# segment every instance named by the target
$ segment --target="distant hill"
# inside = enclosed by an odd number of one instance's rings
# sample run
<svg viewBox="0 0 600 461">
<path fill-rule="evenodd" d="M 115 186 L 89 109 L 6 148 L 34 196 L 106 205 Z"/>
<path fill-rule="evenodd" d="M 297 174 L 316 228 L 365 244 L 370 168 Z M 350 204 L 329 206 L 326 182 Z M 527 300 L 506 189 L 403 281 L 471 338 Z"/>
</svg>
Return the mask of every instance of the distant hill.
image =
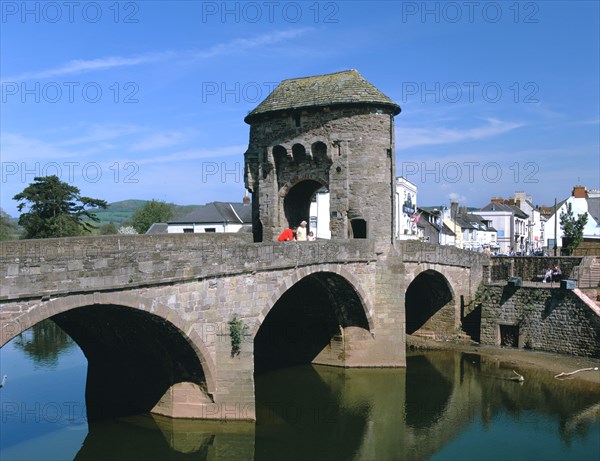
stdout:
<svg viewBox="0 0 600 461">
<path fill-rule="evenodd" d="M 95 225 L 100 226 L 113 222 L 118 227 L 127 221 L 131 221 L 131 219 L 136 210 L 143 207 L 149 200 L 139 200 L 131 199 L 110 203 L 106 209 L 96 209 L 91 211 L 101 220 Z M 174 218 L 188 213 L 201 205 L 180 205 L 172 204 L 174 208 Z"/>
</svg>

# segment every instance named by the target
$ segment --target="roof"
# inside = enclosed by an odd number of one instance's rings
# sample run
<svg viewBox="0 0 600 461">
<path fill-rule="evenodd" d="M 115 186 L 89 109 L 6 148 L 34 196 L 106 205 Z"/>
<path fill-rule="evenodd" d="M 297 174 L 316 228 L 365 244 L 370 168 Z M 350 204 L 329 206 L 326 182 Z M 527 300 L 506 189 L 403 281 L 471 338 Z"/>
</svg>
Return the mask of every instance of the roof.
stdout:
<svg viewBox="0 0 600 461">
<path fill-rule="evenodd" d="M 600 197 L 594 197 L 592 198 L 587 198 L 588 209 L 588 213 L 596 222 L 600 224 Z"/>
<path fill-rule="evenodd" d="M 168 224 L 166 223 L 153 223 L 146 232 L 146 234 L 158 234 L 167 233 L 168 231 Z"/>
<path fill-rule="evenodd" d="M 248 123 L 257 115 L 271 112 L 320 106 L 367 104 L 385 106 L 391 109 L 394 115 L 400 114 L 400 106 L 394 102 L 361 76 L 357 70 L 347 70 L 339 72 L 308 77 L 288 79 L 284 80 L 252 111 L 243 119 Z"/>
<path fill-rule="evenodd" d="M 491 202 L 479 210 L 481 212 L 492 212 L 497 211 L 508 212 L 520 218 L 525 219 L 529 217 L 528 215 L 515 205 L 510 205 L 502 203 L 495 202 Z"/>
<path fill-rule="evenodd" d="M 477 230 L 493 232 L 498 232 L 493 226 L 489 226 L 485 224 L 488 220 L 477 214 L 468 213 L 466 214 L 457 215 L 455 220 L 459 226 L 463 229 L 473 229 Z"/>
<path fill-rule="evenodd" d="M 435 229 L 435 231 L 439 233 L 440 227 L 438 223 L 436 222 L 433 223 L 428 220 L 430 219 L 419 219 L 417 226 L 424 229 L 428 227 Z M 443 223 L 442 232 L 443 234 L 452 236 L 456 236 L 454 231 L 448 227 L 446 223 Z M 432 216 L 436 218 L 436 221 L 438 216 L 434 213 L 429 210 L 424 209 L 420 207 L 417 207 L 419 211 L 428 216 Z"/>
<path fill-rule="evenodd" d="M 204 223 L 224 223 L 222 222 L 245 224 L 252 223 L 252 217 L 251 206 L 242 203 L 224 202 L 212 202 L 199 207 L 187 214 L 170 221 L 169 224 Z"/>
</svg>

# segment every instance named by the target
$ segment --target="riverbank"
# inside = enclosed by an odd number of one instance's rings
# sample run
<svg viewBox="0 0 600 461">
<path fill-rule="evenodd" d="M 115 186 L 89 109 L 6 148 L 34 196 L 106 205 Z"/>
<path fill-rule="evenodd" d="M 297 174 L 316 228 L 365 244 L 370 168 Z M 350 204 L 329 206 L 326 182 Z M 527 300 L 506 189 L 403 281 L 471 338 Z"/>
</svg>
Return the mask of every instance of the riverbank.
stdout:
<svg viewBox="0 0 600 461">
<path fill-rule="evenodd" d="M 600 359 L 585 357 L 569 356 L 558 354 L 520 349 L 489 346 L 483 346 L 471 341 L 464 340 L 456 341 L 438 341 L 428 338 L 407 335 L 407 353 L 431 350 L 453 350 L 477 354 L 495 359 L 508 364 L 520 364 L 546 370 L 554 375 L 571 372 L 579 369 L 600 367 Z M 567 378 L 591 382 L 600 385 L 600 370 L 596 371 L 586 371 L 577 373 Z"/>
</svg>

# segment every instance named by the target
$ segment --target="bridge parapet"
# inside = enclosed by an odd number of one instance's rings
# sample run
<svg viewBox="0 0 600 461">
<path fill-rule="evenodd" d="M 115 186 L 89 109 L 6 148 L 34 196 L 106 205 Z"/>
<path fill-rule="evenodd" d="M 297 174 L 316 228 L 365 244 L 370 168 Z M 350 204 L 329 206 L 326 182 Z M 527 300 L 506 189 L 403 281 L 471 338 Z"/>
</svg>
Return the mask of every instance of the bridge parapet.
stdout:
<svg viewBox="0 0 600 461">
<path fill-rule="evenodd" d="M 493 257 L 491 263 L 491 282 L 504 282 L 510 277 L 521 277 L 523 281 L 539 281 L 539 275 L 543 275 L 549 266 L 553 267 L 556 265 L 560 265 L 563 278 L 579 278 L 577 272 L 577 268 L 581 263 L 584 257 L 543 257 L 529 256 L 503 257 Z"/>
<path fill-rule="evenodd" d="M 399 244 L 403 262 L 418 263 L 440 264 L 445 266 L 478 267 L 489 265 L 490 258 L 489 255 L 461 249 L 451 246 L 441 246 L 437 244 L 426 243 L 415 240 L 409 241 L 403 241 Z"/>
<path fill-rule="evenodd" d="M 366 240 L 343 240 L 335 241 L 250 243 L 250 235 L 163 234 L 156 235 L 87 237 L 0 242 L 0 276 L 2 283 L 0 290 L 0 300 L 91 292 L 95 291 L 136 288 L 142 286 L 173 283 L 269 270 L 276 270 L 315 264 L 371 261 L 376 259 L 373 242 Z"/>
</svg>

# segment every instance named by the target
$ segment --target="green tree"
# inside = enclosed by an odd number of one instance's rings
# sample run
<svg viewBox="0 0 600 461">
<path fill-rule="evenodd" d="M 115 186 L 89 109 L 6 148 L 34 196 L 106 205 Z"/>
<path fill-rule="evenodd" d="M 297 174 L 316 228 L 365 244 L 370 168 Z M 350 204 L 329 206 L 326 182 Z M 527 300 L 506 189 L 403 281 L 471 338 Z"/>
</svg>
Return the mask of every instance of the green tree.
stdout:
<svg viewBox="0 0 600 461">
<path fill-rule="evenodd" d="M 114 235 L 118 234 L 118 229 L 116 225 L 111 221 L 110 223 L 106 224 L 103 225 L 99 227 L 99 231 L 100 235 Z"/>
<path fill-rule="evenodd" d="M 17 336 L 14 340 L 14 345 L 20 349 L 32 359 L 36 366 L 44 366 L 53 367 L 57 365 L 60 354 L 69 350 L 75 347 L 75 342 L 55 323 L 51 319 L 46 319 L 36 324 L 29 329 Z"/>
<path fill-rule="evenodd" d="M 564 248 L 569 255 L 576 249 L 583 238 L 583 230 L 587 223 L 588 219 L 587 213 L 579 214 L 575 219 L 572 209 L 572 204 L 567 202 L 566 211 L 560 213 L 560 225 L 563 232 L 566 244 Z"/>
<path fill-rule="evenodd" d="M 154 223 L 163 223 L 168 221 L 173 215 L 173 205 L 165 202 L 152 199 L 151 201 L 146 203 L 143 207 L 135 211 L 132 217 L 132 225 L 139 234 L 144 234 L 150 227 Z"/>
<path fill-rule="evenodd" d="M 20 213 L 27 206 L 28 212 L 21 214 L 18 222 L 24 229 L 23 238 L 44 238 L 61 237 L 82 235 L 97 227 L 92 223 L 100 220 L 88 208 L 96 207 L 107 208 L 107 203 L 103 200 L 95 199 L 81 196 L 78 188 L 61 181 L 56 175 L 43 177 L 35 177 L 34 182 L 12 198 L 20 202 L 17 208 Z"/>
<path fill-rule="evenodd" d="M 0 208 L 0 241 L 7 240 L 11 240 L 16 238 L 19 233 L 19 229 L 17 224 L 5 211 Z"/>
</svg>

